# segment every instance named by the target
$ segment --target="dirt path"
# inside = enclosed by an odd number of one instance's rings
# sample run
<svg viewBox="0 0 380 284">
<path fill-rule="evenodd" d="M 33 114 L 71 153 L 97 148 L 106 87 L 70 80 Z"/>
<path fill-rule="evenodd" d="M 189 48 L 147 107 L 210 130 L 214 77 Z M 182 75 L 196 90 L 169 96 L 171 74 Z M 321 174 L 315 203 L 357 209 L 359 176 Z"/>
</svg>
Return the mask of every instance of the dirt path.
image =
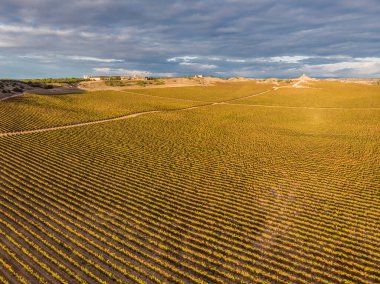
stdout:
<svg viewBox="0 0 380 284">
<path fill-rule="evenodd" d="M 254 107 L 273 108 L 296 109 L 309 109 L 313 110 L 317 109 L 334 110 L 380 110 L 380 108 L 373 107 L 367 108 L 354 108 L 332 107 L 315 107 L 293 106 L 270 105 L 252 104 L 246 104 L 230 103 L 233 101 L 239 100 L 251 97 L 262 95 L 274 90 L 277 90 L 277 87 L 272 87 L 271 89 L 255 94 L 223 101 L 221 102 L 212 102 L 192 100 L 175 98 L 168 98 L 177 100 L 194 102 L 203 103 L 202 105 L 198 105 L 179 109 L 169 110 L 159 110 L 147 111 L 135 113 L 113 118 L 85 122 L 67 125 L 52 127 L 30 130 L 10 132 L 4 133 L 0 133 L 0 138 L 5 137 L 44 132 L 79 127 L 90 125 L 100 124 L 109 122 L 123 120 L 140 116 L 155 113 L 163 113 L 183 111 L 197 109 L 203 107 L 217 105 L 224 105 L 243 106 Z M 125 91 L 119 91 L 122 92 L 129 93 L 143 96 L 163 98 L 167 98 L 159 96 L 142 94 L 133 92 Z M 13 96 L 19 96 L 18 94 Z M 3 100 L 8 98 L 4 98 Z"/>
<path fill-rule="evenodd" d="M 291 106 L 273 105 L 253 104 L 243 104 L 223 102 L 219 104 L 221 104 L 239 106 L 259 107 L 268 108 L 274 108 L 293 109 L 306 109 L 315 110 L 319 109 L 324 110 L 380 110 L 380 107 L 373 107 L 359 108 L 339 107 L 317 107 L 297 106 Z"/>
<path fill-rule="evenodd" d="M 263 95 L 276 89 L 274 88 L 276 87 L 272 87 L 272 89 L 266 90 L 262 92 L 246 96 L 237 98 L 235 98 L 223 101 L 222 103 L 227 103 L 233 101 L 249 98 L 257 96 Z"/>
<path fill-rule="evenodd" d="M 312 110 L 316 109 L 337 110 L 380 110 L 380 108 L 374 107 L 361 108 L 335 107 L 318 107 L 296 106 L 288 106 L 274 105 L 252 104 L 245 104 L 231 103 L 231 102 L 240 100 L 252 97 L 263 95 L 269 93 L 269 92 L 278 90 L 280 88 L 287 88 L 285 87 L 280 87 L 274 86 L 272 88 L 256 94 L 231 99 L 218 102 L 203 101 L 186 99 L 166 97 L 160 96 L 143 94 L 134 92 L 126 91 L 119 91 L 123 92 L 142 96 L 159 98 L 176 100 L 192 102 L 201 103 L 207 104 L 201 106 L 222 105 L 247 106 L 252 107 L 277 108 L 292 109 L 308 109 Z M 192 109 L 197 108 L 200 106 L 196 106 L 185 109 Z"/>
<path fill-rule="evenodd" d="M 143 115 L 148 114 L 161 112 L 165 112 L 163 111 L 147 111 L 145 112 L 141 112 L 127 115 L 114 118 L 100 120 L 94 121 L 85 122 L 73 124 L 60 126 L 46 128 L 38 129 L 31 130 L 19 131 L 4 133 L 0 133 L 0 137 L 14 136 L 19 135 L 44 132 L 56 130 L 65 129 L 84 126 L 89 125 L 99 124 L 112 121 L 124 120 L 125 119 L 132 118 Z"/>
<path fill-rule="evenodd" d="M 122 116 L 119 117 L 100 120 L 85 122 L 67 125 L 52 127 L 37 129 L 32 130 L 16 131 L 12 132 L 0 133 L 0 137 L 5 137 L 21 135 L 27 134 L 40 133 L 44 132 L 71 128 L 84 126 L 104 123 L 114 121 L 123 120 L 140 116 L 148 114 L 157 113 L 172 112 L 179 111 L 183 111 L 195 109 L 202 107 L 214 105 L 221 104 L 220 102 L 213 102 L 197 101 L 182 99 L 175 99 L 178 100 L 189 101 L 193 102 L 204 103 L 201 105 L 193 106 L 179 109 L 171 110 L 158 110 L 141 112 Z M 166 98 L 164 97 L 156 96 L 152 95 L 148 95 L 137 93 L 126 91 L 119 91 L 122 92 L 145 96 L 162 98 Z M 168 98 L 171 99 L 173 98 Z"/>
<path fill-rule="evenodd" d="M 24 93 L 19 93 L 17 94 L 12 94 L 8 96 L 3 97 L 1 98 L 0 96 L 0 101 L 4 101 L 8 99 L 20 96 L 24 95 L 22 94 Z"/>
<path fill-rule="evenodd" d="M 201 103 L 205 103 L 214 104 L 214 103 L 218 104 L 225 103 L 237 100 L 245 99 L 248 98 L 262 95 L 267 93 L 273 90 L 275 90 L 275 87 L 273 87 L 273 89 L 266 90 L 262 92 L 253 94 L 251 95 L 225 100 L 221 102 L 203 101 L 187 99 L 176 98 L 159 96 L 155 95 L 151 95 L 134 92 L 122 90 L 119 90 L 119 92 L 121 92 L 133 94 L 142 96 L 158 98 L 165 99 L 169 99 L 183 101 Z"/>
<path fill-rule="evenodd" d="M 203 101 L 186 99 L 166 97 L 153 95 L 143 94 L 134 92 L 126 91 L 118 91 L 142 96 L 166 99 L 178 100 L 183 101 L 201 103 L 205 103 L 208 105 L 225 105 L 244 106 L 255 107 L 274 108 L 297 109 L 311 109 L 311 110 L 315 109 L 338 110 L 380 110 L 380 108 L 375 107 L 359 108 L 335 107 L 318 107 L 296 106 L 288 106 L 274 105 L 252 104 L 245 104 L 231 103 L 231 102 L 252 97 L 263 95 L 268 93 L 272 91 L 278 90 L 280 88 L 287 88 L 285 87 L 279 87 L 275 86 L 271 88 L 273 89 L 266 90 L 262 92 L 255 94 L 237 98 L 230 99 L 221 102 L 217 102 Z M 190 108 L 198 108 L 196 106 Z"/>
<path fill-rule="evenodd" d="M 47 132 L 50 131 L 79 127 L 83 126 L 92 125 L 121 120 L 123 120 L 140 116 L 155 113 L 160 113 L 173 112 L 190 110 L 195 109 L 202 107 L 213 105 L 219 103 L 208 103 L 203 105 L 193 106 L 179 109 L 169 110 L 157 110 L 141 112 L 126 115 L 114 118 L 105 119 L 93 121 L 79 123 L 67 125 L 52 127 L 38 129 L 10 132 L 4 133 L 0 133 L 0 137 L 5 137 L 21 135 L 27 134 Z"/>
</svg>

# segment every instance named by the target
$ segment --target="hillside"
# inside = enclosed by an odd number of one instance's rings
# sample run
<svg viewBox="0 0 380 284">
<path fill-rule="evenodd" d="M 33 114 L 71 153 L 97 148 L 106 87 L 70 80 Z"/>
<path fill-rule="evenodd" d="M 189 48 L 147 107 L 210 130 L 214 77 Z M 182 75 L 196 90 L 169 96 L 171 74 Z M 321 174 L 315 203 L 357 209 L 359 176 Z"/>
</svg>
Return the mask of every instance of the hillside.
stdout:
<svg viewBox="0 0 380 284">
<path fill-rule="evenodd" d="M 310 80 L 310 88 L 292 87 L 293 82 L 256 82 L 251 80 L 204 86 L 122 89 L 53 96 L 29 94 L 0 102 L 0 280 L 11 283 L 311 283 L 380 283 L 379 265 L 380 259 L 380 167 L 380 86 Z"/>
<path fill-rule="evenodd" d="M 22 95 L 24 93 L 45 94 L 49 95 L 58 94 L 63 94 L 83 92 L 82 90 L 78 89 L 75 85 L 69 84 L 49 84 L 41 82 L 28 81 L 10 80 L 2 79 L 4 80 L 0 80 L 0 99 L 4 100 L 5 99 Z"/>
</svg>

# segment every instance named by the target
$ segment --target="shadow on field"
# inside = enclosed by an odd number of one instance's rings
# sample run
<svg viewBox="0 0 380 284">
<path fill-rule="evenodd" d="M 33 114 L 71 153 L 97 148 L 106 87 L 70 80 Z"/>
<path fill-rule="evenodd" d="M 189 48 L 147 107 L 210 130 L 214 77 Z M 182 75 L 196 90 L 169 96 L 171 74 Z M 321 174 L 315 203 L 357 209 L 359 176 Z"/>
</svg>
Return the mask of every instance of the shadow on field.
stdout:
<svg viewBox="0 0 380 284">
<path fill-rule="evenodd" d="M 35 88 L 28 90 L 27 89 L 24 93 L 36 94 L 43 95 L 57 95 L 74 94 L 78 94 L 86 92 L 85 90 L 81 89 L 76 86 L 70 86 L 72 85 L 68 86 L 55 86 L 52 88 L 47 89 L 45 88 Z"/>
<path fill-rule="evenodd" d="M 84 89 L 79 88 L 77 84 L 48 84 L 40 82 L 34 82 L 30 81 L 26 82 L 17 80 L 8 80 L 4 79 L 0 81 L 0 100 L 5 100 L 14 97 L 20 96 L 26 93 L 32 94 L 49 95 L 77 94 L 86 92 Z"/>
</svg>

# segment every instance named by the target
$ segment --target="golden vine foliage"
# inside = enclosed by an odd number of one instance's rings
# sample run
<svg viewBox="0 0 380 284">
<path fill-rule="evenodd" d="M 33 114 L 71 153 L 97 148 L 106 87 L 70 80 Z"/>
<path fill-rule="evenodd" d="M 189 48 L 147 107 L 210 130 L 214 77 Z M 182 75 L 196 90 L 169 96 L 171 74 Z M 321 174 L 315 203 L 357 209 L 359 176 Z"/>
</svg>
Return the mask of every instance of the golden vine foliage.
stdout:
<svg viewBox="0 0 380 284">
<path fill-rule="evenodd" d="M 380 166 L 380 91 L 379 87 L 331 82 L 315 82 L 312 89 L 295 89 L 284 83 L 280 89 L 274 90 L 273 85 L 245 82 L 220 84 L 215 86 L 88 93 L 55 97 L 30 95 L 0 102 L 0 129 L 2 133 L 43 128 L 111 118 L 133 113 L 155 110 L 162 111 L 128 119 L 62 129 L 0 137 L 0 281 L 6 283 L 306 283 L 380 283 Z"/>
</svg>

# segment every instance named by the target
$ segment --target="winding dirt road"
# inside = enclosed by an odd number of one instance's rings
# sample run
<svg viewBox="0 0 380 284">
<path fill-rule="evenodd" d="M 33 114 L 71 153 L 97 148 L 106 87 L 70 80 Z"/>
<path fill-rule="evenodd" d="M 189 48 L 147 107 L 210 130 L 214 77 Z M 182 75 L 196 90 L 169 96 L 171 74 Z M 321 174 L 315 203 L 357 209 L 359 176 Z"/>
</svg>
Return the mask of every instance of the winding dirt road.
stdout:
<svg viewBox="0 0 380 284">
<path fill-rule="evenodd" d="M 24 94 L 22 93 L 17 93 L 19 94 L 15 94 L 1 98 L 0 97 L 0 101 L 4 101 L 8 99 L 16 97 L 21 96 Z"/>
<path fill-rule="evenodd" d="M 152 95 L 138 93 L 126 91 L 118 91 L 128 93 L 144 96 L 151 97 L 163 98 L 201 103 L 204 104 L 179 109 L 169 110 L 156 110 L 140 112 L 126 115 L 118 117 L 92 121 L 78 123 L 67 125 L 44 128 L 39 129 L 19 131 L 3 133 L 0 133 L 0 138 L 5 137 L 45 132 L 57 130 L 66 129 L 85 126 L 105 123 L 115 121 L 123 120 L 140 116 L 145 115 L 156 113 L 163 113 L 183 111 L 201 108 L 202 107 L 217 105 L 223 105 L 244 106 L 253 107 L 274 108 L 297 109 L 315 109 L 338 110 L 380 110 L 380 108 L 352 108 L 330 107 L 314 107 L 292 106 L 270 105 L 248 104 L 244 104 L 232 103 L 230 102 L 239 100 L 256 96 L 262 95 L 274 90 L 277 90 L 277 87 L 272 87 L 272 88 L 259 93 L 237 98 L 227 100 L 220 102 L 213 102 L 192 100 L 176 98 L 170 98 Z M 10 98 L 11 97 L 0 99 L 3 100 Z M 16 95 L 12 97 L 19 96 L 20 95 Z"/>
<path fill-rule="evenodd" d="M 248 98 L 265 94 L 273 90 L 275 90 L 273 86 L 273 89 L 269 89 L 262 92 L 249 95 L 237 98 L 228 99 L 221 102 L 204 101 L 187 99 L 178 98 L 166 97 L 154 95 L 145 94 L 141 93 L 134 92 L 122 90 L 117 91 L 120 92 L 127 93 L 141 96 L 158 98 L 163 99 L 169 99 L 183 101 L 201 103 L 207 103 L 211 104 L 215 103 L 220 104 L 229 102 Z"/>
<path fill-rule="evenodd" d="M 157 113 L 161 113 L 174 112 L 190 110 L 212 105 L 219 104 L 217 103 L 209 103 L 203 105 L 193 106 L 179 109 L 167 110 L 157 110 L 140 112 L 126 115 L 118 117 L 92 121 L 78 123 L 67 125 L 51 127 L 31 130 L 17 131 L 4 133 L 0 133 L 0 137 L 5 137 L 21 135 L 27 134 L 40 133 L 50 131 L 80 127 L 90 125 L 100 124 L 115 121 L 123 120 L 149 114 Z"/>
<path fill-rule="evenodd" d="M 68 125 L 59 126 L 37 129 L 31 130 L 17 131 L 4 133 L 0 133 L 0 137 L 5 137 L 21 135 L 46 132 L 51 131 L 79 127 L 98 124 L 127 119 L 149 114 L 156 113 L 183 111 L 195 109 L 203 107 L 227 103 L 229 101 L 235 100 L 236 99 L 228 100 L 221 102 L 213 102 L 197 101 L 182 99 L 177 99 L 175 100 L 188 101 L 202 103 L 202 105 L 198 105 L 179 109 L 169 110 L 158 110 L 148 111 L 130 114 L 114 118 L 105 119 L 93 121 L 77 123 Z M 152 97 L 165 98 L 165 97 L 156 96 L 152 95 L 147 95 L 133 92 L 125 91 L 119 91 L 122 92 Z M 263 94 L 268 92 L 272 90 L 267 90 L 260 93 L 239 98 L 237 99 L 242 99 L 244 98 L 262 94 Z"/>
<path fill-rule="evenodd" d="M 162 111 L 147 111 L 145 112 L 141 112 L 127 115 L 114 118 L 107 119 L 94 121 L 85 122 L 73 124 L 60 126 L 46 128 L 30 130 L 12 132 L 4 133 L 0 133 L 0 137 L 4 137 L 20 135 L 26 134 L 37 133 L 45 132 L 50 131 L 78 127 L 103 123 L 107 122 L 114 121 L 122 120 L 139 116 L 146 114 L 161 112 L 164 112 Z"/>
<path fill-rule="evenodd" d="M 168 99 L 184 101 L 199 103 L 206 103 L 207 105 L 202 106 L 215 105 L 223 105 L 244 106 L 254 107 L 273 108 L 296 109 L 308 109 L 313 110 L 317 109 L 328 110 L 380 110 L 380 108 L 376 107 L 369 107 L 361 108 L 355 107 L 351 108 L 345 107 L 319 107 L 297 106 L 289 106 L 275 105 L 253 104 L 247 104 L 231 103 L 231 102 L 249 98 L 266 94 L 272 91 L 277 91 L 279 88 L 275 86 L 271 88 L 273 89 L 269 89 L 262 92 L 250 95 L 237 98 L 230 99 L 219 102 L 203 101 L 186 99 L 166 97 L 154 95 L 151 95 L 139 93 L 127 91 L 118 91 L 121 92 L 128 93 L 147 97 L 151 97 L 164 99 Z M 287 86 L 287 88 L 291 88 L 293 86 Z M 282 88 L 286 87 L 279 87 Z"/>
</svg>

